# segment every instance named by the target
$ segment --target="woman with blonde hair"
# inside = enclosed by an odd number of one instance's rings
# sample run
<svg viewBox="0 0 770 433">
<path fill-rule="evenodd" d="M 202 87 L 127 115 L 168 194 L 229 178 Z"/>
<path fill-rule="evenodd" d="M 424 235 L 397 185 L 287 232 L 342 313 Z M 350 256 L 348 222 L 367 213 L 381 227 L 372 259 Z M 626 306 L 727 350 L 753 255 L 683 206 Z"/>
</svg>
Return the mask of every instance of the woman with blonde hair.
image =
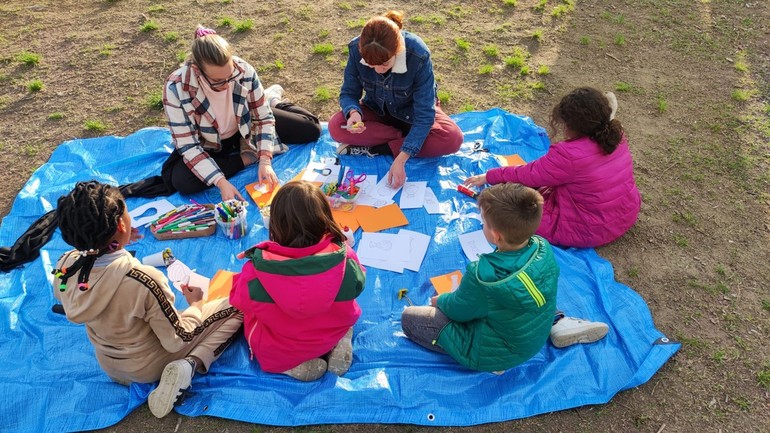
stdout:
<svg viewBox="0 0 770 433">
<path fill-rule="evenodd" d="M 167 189 L 185 194 L 195 193 L 214 185 L 218 187 L 223 200 L 242 198 L 239 192 L 227 179 L 258 161 L 258 180 L 274 184 L 278 182 L 271 164 L 273 155 L 287 150 L 285 144 L 296 144 L 316 141 L 320 135 L 320 124 L 318 118 L 306 110 L 283 100 L 283 88 L 277 84 L 264 89 L 254 68 L 244 60 L 234 55 L 231 45 L 213 30 L 198 26 L 189 59 L 169 76 L 165 85 L 163 101 L 175 149 L 163 166 L 161 174 Z"/>
</svg>

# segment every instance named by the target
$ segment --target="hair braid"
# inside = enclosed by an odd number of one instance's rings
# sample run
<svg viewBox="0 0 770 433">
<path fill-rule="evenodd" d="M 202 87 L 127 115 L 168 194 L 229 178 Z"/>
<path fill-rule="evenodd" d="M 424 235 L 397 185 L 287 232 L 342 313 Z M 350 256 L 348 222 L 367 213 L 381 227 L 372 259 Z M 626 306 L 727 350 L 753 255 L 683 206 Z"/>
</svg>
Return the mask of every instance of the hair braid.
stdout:
<svg viewBox="0 0 770 433">
<path fill-rule="evenodd" d="M 70 193 L 59 198 L 57 205 L 57 215 L 63 239 L 79 251 L 79 256 L 69 268 L 56 269 L 52 272 L 61 280 L 60 290 L 65 291 L 67 279 L 79 272 L 78 279 L 78 287 L 82 290 L 88 290 L 88 278 L 91 270 L 97 258 L 108 251 L 108 246 L 112 238 L 117 231 L 120 219 L 125 211 L 125 204 L 118 188 L 95 181 L 78 183 Z"/>
</svg>

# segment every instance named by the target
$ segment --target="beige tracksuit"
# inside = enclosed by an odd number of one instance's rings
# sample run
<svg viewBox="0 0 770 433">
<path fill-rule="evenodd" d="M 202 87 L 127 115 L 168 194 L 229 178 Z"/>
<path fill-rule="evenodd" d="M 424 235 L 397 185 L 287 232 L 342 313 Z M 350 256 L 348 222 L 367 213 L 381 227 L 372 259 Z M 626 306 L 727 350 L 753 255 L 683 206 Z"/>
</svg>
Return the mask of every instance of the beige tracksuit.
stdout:
<svg viewBox="0 0 770 433">
<path fill-rule="evenodd" d="M 153 267 L 143 265 L 123 249 L 98 258 L 89 276 L 89 288 L 83 291 L 78 288 L 77 275 L 69 277 L 64 293 L 59 290 L 60 280 L 54 277 L 54 295 L 61 301 L 68 319 L 73 322 L 85 324 L 88 337 L 94 347 L 99 364 L 112 380 L 125 384 L 132 382 L 147 383 L 159 380 L 164 367 L 170 362 L 190 355 L 199 358 L 203 364 L 198 370 L 205 372 L 232 341 L 243 320 L 242 313 L 231 306 L 226 298 L 204 304 L 202 308 L 190 307 L 180 312 L 174 306 L 174 295 L 163 273 Z M 58 269 L 72 265 L 79 255 L 76 250 L 62 255 L 57 265 Z"/>
</svg>

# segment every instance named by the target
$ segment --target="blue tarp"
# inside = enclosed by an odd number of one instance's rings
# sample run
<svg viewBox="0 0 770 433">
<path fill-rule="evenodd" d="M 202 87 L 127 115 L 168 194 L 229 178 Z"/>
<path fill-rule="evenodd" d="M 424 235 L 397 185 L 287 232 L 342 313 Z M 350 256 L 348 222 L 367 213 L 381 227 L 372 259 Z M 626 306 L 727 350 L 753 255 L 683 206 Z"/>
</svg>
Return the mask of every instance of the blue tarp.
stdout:
<svg viewBox="0 0 770 433">
<path fill-rule="evenodd" d="M 470 174 L 478 174 L 498 164 L 493 154 L 519 154 L 528 162 L 545 153 L 549 145 L 546 133 L 529 119 L 495 109 L 481 113 L 466 113 L 453 116 L 465 133 L 465 144 L 457 154 L 440 158 L 410 160 L 407 166 L 409 181 L 426 181 L 447 208 L 442 215 L 428 215 L 424 209 L 407 209 L 408 229 L 428 234 L 433 238 L 420 272 L 406 271 L 401 274 L 369 268 L 365 290 L 358 300 L 364 313 L 354 329 L 354 363 L 344 378 L 328 374 L 317 382 L 303 383 L 282 375 L 266 374 L 251 360 L 245 340 L 240 336 L 205 376 L 195 376 L 191 393 L 177 411 L 188 416 L 206 415 L 272 425 L 293 425 L 339 423 L 402 423 L 443 426 L 460 426 L 502 421 L 608 401 L 618 392 L 645 383 L 678 349 L 680 345 L 668 342 L 655 327 L 645 301 L 632 289 L 615 281 L 611 265 L 590 249 L 555 249 L 561 272 L 557 306 L 569 315 L 607 322 L 611 332 L 599 343 L 556 349 L 548 343 L 532 360 L 501 375 L 467 371 L 447 356 L 426 351 L 407 340 L 400 329 L 400 316 L 406 301 L 397 299 L 397 290 L 407 288 L 415 304 L 425 304 L 434 292 L 428 278 L 464 268 L 467 262 L 458 242 L 458 234 L 480 229 L 480 222 L 467 214 L 477 211 L 475 201 L 457 192 L 455 186 Z M 67 248 L 58 231 L 37 260 L 0 277 L 0 392 L 4 402 L 0 410 L 0 430 L 18 432 L 65 432 L 102 428 L 116 423 L 145 401 L 153 385 L 122 386 L 111 382 L 99 368 L 83 327 L 68 323 L 64 316 L 50 312 L 55 301 L 49 281 L 52 265 Z M 157 173 L 172 148 L 167 130 L 150 127 L 125 138 L 111 137 L 69 141 L 59 146 L 46 164 L 39 168 L 22 189 L 0 228 L 0 245 L 11 245 L 21 233 L 79 181 L 93 179 L 116 184 L 129 183 Z M 212 276 L 219 269 L 239 271 L 241 264 L 234 254 L 268 237 L 257 212 L 250 212 L 250 234 L 240 241 L 227 240 L 221 232 L 206 238 L 157 242 L 151 235 L 130 247 L 140 258 L 170 246 L 176 256 L 203 275 Z M 334 155 L 335 144 L 325 131 L 318 143 L 293 147 L 273 161 L 282 182 L 292 178 L 311 161 Z M 341 162 L 361 172 L 385 175 L 391 158 L 343 157 Z M 216 188 L 187 198 L 176 194 L 168 197 L 173 204 L 220 201 Z M 256 169 L 247 169 L 232 180 L 241 190 L 255 179 Z M 152 200 L 128 199 L 131 210 Z M 473 152 L 477 142 L 490 152 Z M 185 308 L 184 297 L 178 296 L 177 308 Z"/>
</svg>

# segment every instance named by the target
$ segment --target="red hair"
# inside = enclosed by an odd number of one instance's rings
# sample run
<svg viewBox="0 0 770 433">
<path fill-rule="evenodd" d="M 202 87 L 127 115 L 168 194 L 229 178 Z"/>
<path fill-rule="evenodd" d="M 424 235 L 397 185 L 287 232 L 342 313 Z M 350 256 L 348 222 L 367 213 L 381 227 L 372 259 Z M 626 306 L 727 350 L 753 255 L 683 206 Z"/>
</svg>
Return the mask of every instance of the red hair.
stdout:
<svg viewBox="0 0 770 433">
<path fill-rule="evenodd" d="M 399 51 L 402 47 L 400 31 L 403 27 L 403 12 L 390 10 L 383 15 L 371 18 L 366 24 L 363 29 L 359 41 L 359 50 L 365 62 L 370 65 L 374 66 L 384 64 Z"/>
</svg>

